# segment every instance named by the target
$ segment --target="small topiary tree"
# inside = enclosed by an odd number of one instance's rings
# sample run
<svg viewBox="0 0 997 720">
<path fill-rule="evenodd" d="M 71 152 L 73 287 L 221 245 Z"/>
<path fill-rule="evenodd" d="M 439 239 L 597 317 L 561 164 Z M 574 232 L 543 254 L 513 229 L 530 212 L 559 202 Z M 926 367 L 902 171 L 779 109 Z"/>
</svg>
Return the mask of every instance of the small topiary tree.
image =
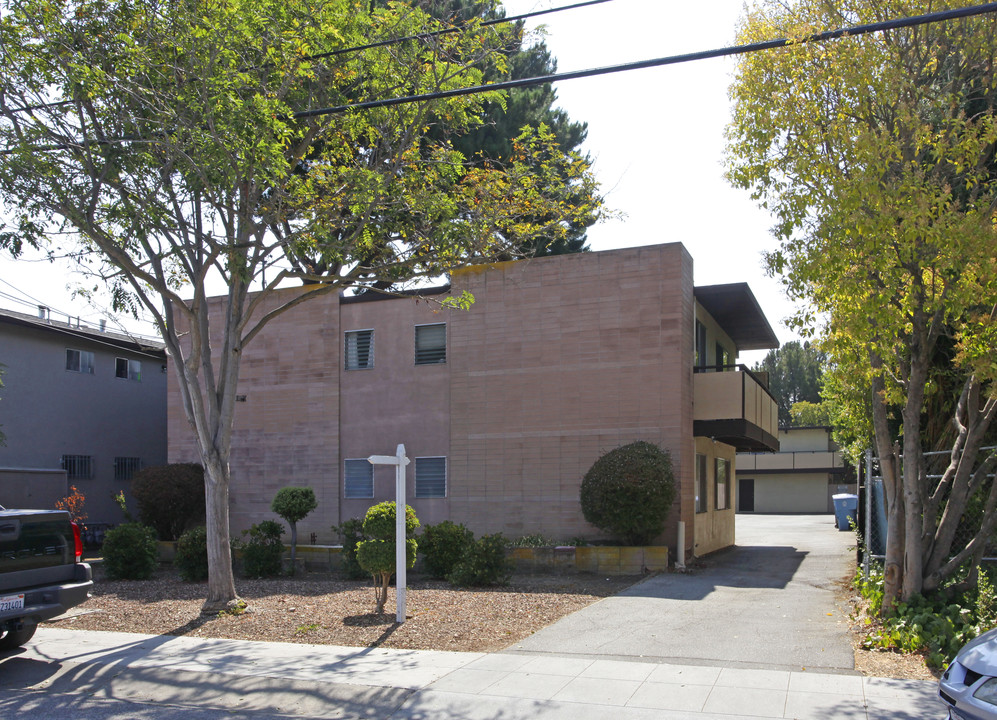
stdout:
<svg viewBox="0 0 997 720">
<path fill-rule="evenodd" d="M 670 455 L 653 444 L 643 441 L 638 441 L 610 451 L 597 460 L 586 474 L 581 485 L 580 498 L 583 514 L 587 521 L 630 545 L 645 545 L 663 532 L 666 517 L 675 496 L 675 487 Z"/>
<path fill-rule="evenodd" d="M 131 480 L 131 493 L 137 504 L 139 521 L 153 528 L 161 540 L 176 541 L 185 529 L 205 522 L 205 494 L 203 466 L 193 463 L 181 463 L 145 468 L 136 472 Z"/>
<path fill-rule="evenodd" d="M 373 576 L 375 583 L 376 614 L 382 614 L 386 600 L 391 577 L 395 572 L 396 511 L 395 503 L 390 501 L 377 504 L 368 510 L 363 523 L 363 531 L 366 538 L 357 544 L 357 561 L 364 570 Z M 406 531 L 406 565 L 409 569 L 415 564 L 417 553 L 417 542 L 411 536 L 420 524 L 413 509 L 406 505 L 405 527 Z"/>
<path fill-rule="evenodd" d="M 156 568 L 158 560 L 158 550 L 155 533 L 152 528 L 135 522 L 123 524 L 107 531 L 103 546 L 103 565 L 109 579 L 141 580 L 151 577 Z"/>
<path fill-rule="evenodd" d="M 293 576 L 295 568 L 297 537 L 297 523 L 318 506 L 313 489 L 309 487 L 298 487 L 288 486 L 280 489 L 276 494 L 271 505 L 272 511 L 289 523 L 291 530 L 291 573 Z"/>
<path fill-rule="evenodd" d="M 512 561 L 507 554 L 508 542 L 501 533 L 483 536 L 467 546 L 459 561 L 454 566 L 447 579 L 453 584 L 459 586 L 487 586 L 507 583 L 512 572 Z"/>
<path fill-rule="evenodd" d="M 424 557 L 424 564 L 427 572 L 432 576 L 439 579 L 445 579 L 452 572 L 454 567 L 461 558 L 469 545 L 474 542 L 474 534 L 463 525 L 446 520 L 436 525 L 425 525 L 418 544 L 418 550 Z"/>
<path fill-rule="evenodd" d="M 280 575 L 282 567 L 281 561 L 284 548 L 281 538 L 284 532 L 284 528 L 279 522 L 272 520 L 266 520 L 252 526 L 248 531 L 243 530 L 243 536 L 249 535 L 249 540 L 241 544 L 243 564 L 243 571 L 246 577 L 252 578 L 273 577 Z"/>
<path fill-rule="evenodd" d="M 205 581 L 208 577 L 207 534 L 205 525 L 187 529 L 180 537 L 177 543 L 174 563 L 182 579 L 189 582 Z"/>
</svg>

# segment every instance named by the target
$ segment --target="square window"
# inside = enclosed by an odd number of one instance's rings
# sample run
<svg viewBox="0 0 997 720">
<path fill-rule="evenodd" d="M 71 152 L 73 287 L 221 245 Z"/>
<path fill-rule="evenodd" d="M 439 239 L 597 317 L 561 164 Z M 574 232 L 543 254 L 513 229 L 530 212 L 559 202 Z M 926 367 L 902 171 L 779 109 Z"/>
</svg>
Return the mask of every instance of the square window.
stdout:
<svg viewBox="0 0 997 720">
<path fill-rule="evenodd" d="M 371 369 L 374 365 L 373 329 L 350 331 L 345 333 L 345 370 Z"/>
<path fill-rule="evenodd" d="M 344 498 L 373 498 L 373 465 L 365 458 L 360 459 L 345 459 L 344 464 Z"/>
<path fill-rule="evenodd" d="M 94 374 L 94 356 L 92 352 L 73 349 L 66 349 L 66 370 L 76 372 L 87 374 Z"/>
<path fill-rule="evenodd" d="M 115 376 L 119 378 L 135 380 L 141 380 L 141 362 L 136 360 L 131 360 L 123 358 L 115 358 Z"/>
<path fill-rule="evenodd" d="M 114 457 L 114 477 L 115 481 L 130 481 L 135 473 L 142 468 L 142 462 L 140 458 L 132 457 Z"/>
<path fill-rule="evenodd" d="M 695 513 L 706 513 L 708 508 L 707 499 L 707 459 L 705 455 L 700 454 L 696 454 L 695 479 L 696 482 Z"/>
<path fill-rule="evenodd" d="M 415 365 L 436 364 L 446 363 L 446 323 L 423 325 L 415 326 Z"/>
<path fill-rule="evenodd" d="M 92 456 L 74 455 L 63 455 L 61 459 L 61 466 L 67 473 L 67 479 L 72 480 L 91 479 L 93 476 L 93 467 Z"/>
<path fill-rule="evenodd" d="M 731 480 L 730 475 L 731 461 L 723 458 L 716 458 L 715 463 L 715 476 L 714 480 L 715 494 L 715 508 L 718 510 L 726 510 L 730 508 L 730 490 Z"/>
<path fill-rule="evenodd" d="M 446 456 L 442 457 L 416 457 L 415 462 L 415 498 L 445 498 L 447 493 L 446 470 Z"/>
</svg>

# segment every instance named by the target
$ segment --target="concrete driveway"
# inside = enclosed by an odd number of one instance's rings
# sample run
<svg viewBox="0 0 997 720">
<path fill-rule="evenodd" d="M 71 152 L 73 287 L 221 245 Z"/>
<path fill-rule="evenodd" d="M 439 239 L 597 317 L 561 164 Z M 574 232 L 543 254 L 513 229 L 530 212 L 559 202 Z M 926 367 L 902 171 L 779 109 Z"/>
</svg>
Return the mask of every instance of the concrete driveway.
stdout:
<svg viewBox="0 0 997 720">
<path fill-rule="evenodd" d="M 631 659 L 637 657 L 660 661 L 748 668 L 791 670 L 809 669 L 854 674 L 854 663 L 845 611 L 836 604 L 836 586 L 854 573 L 854 533 L 836 531 L 832 515 L 737 515 L 735 547 L 712 556 L 688 572 L 660 574 L 562 619 L 509 649 L 514 652 L 536 652 Z"/>
</svg>

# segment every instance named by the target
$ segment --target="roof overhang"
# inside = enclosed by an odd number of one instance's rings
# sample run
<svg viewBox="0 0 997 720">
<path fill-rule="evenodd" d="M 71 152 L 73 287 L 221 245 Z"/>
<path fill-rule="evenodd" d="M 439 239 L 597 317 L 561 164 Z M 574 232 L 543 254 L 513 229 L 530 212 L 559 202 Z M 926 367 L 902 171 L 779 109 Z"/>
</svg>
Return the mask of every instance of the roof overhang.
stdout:
<svg viewBox="0 0 997 720">
<path fill-rule="evenodd" d="M 730 337 L 737 347 L 738 351 L 772 349 L 778 348 L 780 343 L 747 283 L 732 283 L 728 284 L 695 287 L 694 291 L 696 299 Z"/>
</svg>

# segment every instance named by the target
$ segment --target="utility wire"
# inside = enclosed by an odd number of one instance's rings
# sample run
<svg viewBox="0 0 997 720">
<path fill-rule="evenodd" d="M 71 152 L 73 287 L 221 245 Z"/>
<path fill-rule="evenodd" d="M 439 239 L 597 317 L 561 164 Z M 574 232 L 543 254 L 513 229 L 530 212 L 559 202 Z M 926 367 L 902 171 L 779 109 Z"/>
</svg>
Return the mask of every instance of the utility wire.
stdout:
<svg viewBox="0 0 997 720">
<path fill-rule="evenodd" d="M 912 27 L 933 23 L 997 12 L 997 2 L 924 14 L 907 18 L 858 25 L 817 33 L 797 39 L 785 38 L 659 58 L 598 68 L 500 82 L 423 94 L 398 97 L 302 111 L 293 114 L 294 118 L 298 119 L 440 99 L 518 88 L 529 87 L 562 81 L 670 65 L 721 57 L 738 55 L 796 45 L 818 43 L 888 30 Z"/>
<path fill-rule="evenodd" d="M 394 38 L 358 46 L 351 46 L 313 55 L 305 56 L 304 61 L 315 60 L 392 45 L 414 40 L 427 40 L 444 35 L 462 31 L 458 25 L 436 31 Z M 570 5 L 484 21 L 480 23 L 480 27 L 485 27 L 522 21 L 549 14 L 582 8 L 588 6 L 610 2 L 614 0 L 587 0 Z M 72 104 L 73 100 L 62 100 L 49 103 L 38 104 L 10 110 L 17 113 L 43 109 L 47 109 Z"/>
</svg>

